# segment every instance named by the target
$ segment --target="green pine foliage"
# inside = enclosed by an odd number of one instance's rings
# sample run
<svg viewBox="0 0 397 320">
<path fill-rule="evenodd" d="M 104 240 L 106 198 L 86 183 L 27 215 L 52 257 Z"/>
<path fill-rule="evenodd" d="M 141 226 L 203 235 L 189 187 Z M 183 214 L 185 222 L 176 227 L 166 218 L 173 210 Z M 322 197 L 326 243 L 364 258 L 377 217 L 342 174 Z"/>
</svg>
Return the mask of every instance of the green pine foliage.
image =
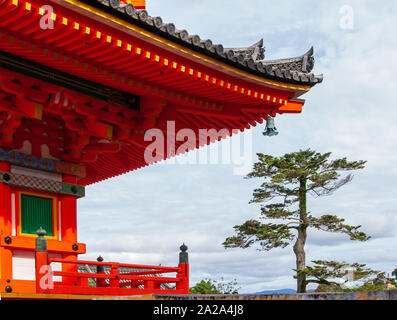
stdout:
<svg viewBox="0 0 397 320">
<path fill-rule="evenodd" d="M 353 292 L 374 291 L 385 290 L 388 279 L 385 272 L 371 269 L 364 264 L 354 263 L 351 264 L 344 262 L 342 262 L 317 260 L 312 262 L 314 266 L 308 266 L 303 270 L 298 272 L 306 274 L 306 284 L 313 283 L 319 284 L 315 292 Z"/>
<path fill-rule="evenodd" d="M 351 226 L 345 223 L 344 219 L 328 213 L 316 216 L 307 210 L 307 194 L 315 198 L 323 196 L 330 195 L 344 185 L 352 181 L 353 175 L 349 172 L 364 168 L 366 161 L 349 161 L 345 158 L 333 160 L 330 159 L 331 153 L 322 154 L 309 149 L 286 154 L 280 157 L 262 154 L 258 154 L 258 161 L 254 164 L 252 172 L 248 174 L 246 178 L 259 178 L 262 184 L 253 191 L 253 197 L 250 203 L 260 205 L 260 219 L 251 219 L 239 225 L 234 226 L 235 234 L 224 241 L 223 246 L 227 248 L 249 248 L 255 244 L 259 244 L 259 250 L 270 250 L 276 248 L 284 248 L 294 243 L 293 247 L 297 263 L 297 292 L 306 292 L 306 274 L 301 272 L 306 269 L 305 252 L 305 245 L 307 238 L 307 229 L 312 228 L 328 232 L 345 234 L 352 240 L 365 241 L 371 238 L 360 230 L 361 226 Z"/>
</svg>

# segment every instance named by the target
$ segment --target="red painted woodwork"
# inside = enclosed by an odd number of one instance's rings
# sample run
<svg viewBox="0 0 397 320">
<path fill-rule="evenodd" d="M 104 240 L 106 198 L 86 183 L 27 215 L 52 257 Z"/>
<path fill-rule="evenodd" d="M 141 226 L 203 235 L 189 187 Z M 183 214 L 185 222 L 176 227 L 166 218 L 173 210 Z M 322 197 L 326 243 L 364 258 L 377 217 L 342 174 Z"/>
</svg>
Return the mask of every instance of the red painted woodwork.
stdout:
<svg viewBox="0 0 397 320">
<path fill-rule="evenodd" d="M 200 62 L 191 55 L 179 53 L 166 45 L 155 44 L 151 38 L 139 36 L 138 32 L 125 32 L 111 24 L 105 24 L 52 2 L 55 14 L 54 29 L 43 30 L 39 28 L 39 21 L 45 13 L 38 10 L 44 1 L 3 1 L 0 11 L 0 49 L 52 68 L 77 75 L 85 79 L 141 96 L 141 108 L 137 111 L 127 109 L 26 77 L 2 70 L 0 98 L 0 110 L 7 112 L 0 117 L 11 115 L 4 126 L 0 145 L 7 148 L 21 147 L 27 130 L 33 131 L 31 135 L 33 154 L 40 154 L 43 142 L 47 145 L 52 156 L 67 161 L 85 164 L 86 176 L 77 180 L 80 185 L 88 185 L 151 164 L 144 161 L 144 150 L 149 143 L 143 140 L 143 133 L 149 128 L 158 128 L 166 132 L 166 120 L 176 120 L 176 129 L 191 128 L 197 133 L 200 128 L 229 130 L 229 136 L 235 129 L 243 131 L 266 119 L 268 113 L 301 112 L 303 101 L 290 103 L 288 99 L 294 97 L 302 90 L 287 85 L 277 86 L 270 81 L 266 84 L 254 79 L 249 79 L 243 74 L 227 72 L 223 67 Z M 166 159 L 170 154 L 159 154 L 157 160 Z M 43 127 L 42 121 L 47 122 L 47 128 Z M 65 128 L 59 131 L 58 123 Z M 198 142 L 192 148 L 201 146 Z M 59 136 L 65 137 L 61 142 Z"/>
<path fill-rule="evenodd" d="M 175 130 L 190 128 L 198 134 L 198 130 L 204 128 L 220 130 L 225 129 L 230 133 L 247 121 L 240 130 L 255 126 L 257 121 L 267 117 L 266 109 L 228 105 L 227 112 L 218 111 L 207 103 L 200 108 L 192 106 L 191 108 L 181 105 L 170 105 L 167 100 L 146 96 L 142 97 L 140 111 L 131 110 L 37 80 L 4 69 L 0 75 L 2 82 L 0 89 L 0 110 L 5 114 L 15 115 L 3 123 L 4 132 L 0 141 L 0 147 L 20 149 L 27 139 L 32 145 L 32 154 L 42 158 L 42 145 L 48 146 L 50 155 L 62 160 L 77 163 L 85 166 L 86 175 L 76 182 L 83 185 L 95 182 L 147 165 L 144 160 L 144 150 L 149 143 L 143 140 L 145 130 L 158 127 L 166 133 L 166 121 L 175 120 L 176 124 Z M 34 111 L 25 111 L 26 99 L 20 97 L 33 86 L 40 89 L 40 94 L 51 102 L 38 103 L 36 98 L 31 104 L 35 106 Z M 19 88 L 9 89 L 17 82 Z M 159 160 L 168 156 L 159 154 Z M 192 146 L 193 149 L 199 146 L 198 140 L 196 146 Z M 293 112 L 289 108 L 284 112 Z"/>
<path fill-rule="evenodd" d="M 4 240 L 5 234 L 11 234 L 11 200 L 11 191 L 10 186 L 0 183 L 0 230 L 2 230 L 1 238 Z M 6 279 L 10 279 L 12 276 L 12 271 L 11 264 L 6 262 L 11 261 L 12 257 L 12 252 L 10 249 L 0 245 L 0 284 L 3 288 L 6 283 Z M 10 164 L 2 162 L 0 162 L 0 170 L 8 172 L 10 169 Z"/>
<path fill-rule="evenodd" d="M 78 261 L 70 261 L 66 259 L 52 259 L 47 257 L 45 252 L 38 252 L 36 255 L 36 271 L 37 275 L 36 280 L 37 293 L 58 294 L 79 294 L 102 295 L 114 295 L 121 296 L 146 294 L 150 293 L 175 294 L 189 294 L 189 281 L 188 264 L 182 262 L 176 267 L 147 266 L 143 265 L 126 264 L 110 262 Z M 106 266 L 110 267 L 110 273 L 106 274 L 102 272 L 96 273 L 73 272 L 63 271 L 52 271 L 52 273 L 40 273 L 40 270 L 45 270 L 47 265 L 51 265 L 51 263 L 74 264 L 83 264 L 95 266 Z M 52 277 L 61 275 L 62 279 L 68 278 L 72 278 L 74 282 L 69 284 L 65 281 L 59 282 L 53 282 Z M 153 270 L 138 271 L 123 273 L 118 272 L 120 267 L 138 269 L 151 269 Z M 176 285 L 175 289 L 163 289 L 160 284 L 169 284 L 174 282 Z M 51 283 L 53 287 L 49 286 L 45 287 L 39 285 L 42 277 L 46 277 L 46 283 Z M 96 279 L 97 286 L 88 286 L 88 278 Z M 157 276 L 166 273 L 176 273 L 176 277 L 171 277 Z M 109 279 L 108 283 L 104 280 Z M 75 283 L 79 284 L 76 287 Z"/>
<path fill-rule="evenodd" d="M 277 114 L 301 112 L 304 100 L 296 100 L 308 87 L 269 80 L 227 65 L 156 35 L 103 13 L 98 15 L 87 5 L 76 6 L 72 1 L 34 0 L 0 0 L 0 51 L 28 61 L 38 66 L 62 72 L 67 81 L 62 85 L 54 85 L 55 72 L 51 71 L 49 77 L 33 76 L 31 72 L 4 65 L 0 69 L 0 150 L 13 150 L 41 158 L 54 159 L 62 166 L 62 182 L 86 186 L 154 163 L 216 141 L 252 127 Z M 53 194 L 57 208 L 55 237 L 47 239 L 48 252 L 35 252 L 35 280 L 13 279 L 13 255 L 17 250 L 32 254 L 35 249 L 35 237 L 19 233 L 19 204 L 16 198 L 12 204 L 11 198 L 25 189 L 0 183 L 0 293 L 10 288 L 15 292 L 34 293 L 112 295 L 118 296 L 151 293 L 187 294 L 189 290 L 189 264 L 181 263 L 176 267 L 143 266 L 78 260 L 78 255 L 86 252 L 86 245 L 77 242 L 77 198 L 70 195 Z M 106 87 L 109 91 L 128 93 L 140 98 L 139 105 L 125 106 L 110 99 L 106 101 L 100 99 L 101 95 L 66 85 L 78 76 L 80 83 Z M 159 129 L 165 138 L 163 152 L 158 150 L 155 158 L 147 162 L 144 155 L 152 141 L 145 141 L 144 137 L 149 129 Z M 175 141 L 175 133 L 182 129 L 192 129 L 197 139 L 188 145 L 183 141 Z M 110 274 L 78 272 L 78 264 L 110 267 Z M 49 263 L 61 263 L 63 271 L 42 272 Z M 47 14 L 55 27 L 47 29 L 40 28 L 40 22 Z M 131 3 L 138 9 L 145 9 L 145 0 L 122 0 L 123 3 Z M 214 129 L 216 134 L 210 133 L 202 142 L 199 129 Z M 0 162 L 0 171 L 10 172 L 10 164 Z M 120 273 L 121 267 L 138 269 L 131 273 Z M 50 4 L 55 11 L 51 14 L 40 7 Z M 175 290 L 163 289 L 161 284 L 175 284 Z M 96 278 L 96 287 L 89 287 L 88 278 Z M 164 273 L 176 273 L 175 277 L 158 276 Z M 47 254 L 60 255 L 59 259 L 49 258 Z M 53 282 L 53 277 L 62 277 L 62 282 Z M 39 286 L 45 280 L 50 287 Z M 179 150 L 182 145 L 187 148 Z"/>
<path fill-rule="evenodd" d="M 46 289 L 43 289 L 43 286 L 47 284 L 50 285 L 52 279 L 49 275 L 49 270 L 47 269 L 49 264 L 48 257 L 48 253 L 46 252 L 35 252 L 35 260 L 36 288 L 36 292 L 39 293 L 45 293 Z M 51 280 L 46 279 L 47 277 Z"/>
<path fill-rule="evenodd" d="M 67 241 L 63 240 L 62 242 L 52 239 L 48 239 L 48 251 L 54 253 L 60 253 L 66 255 L 66 256 L 71 255 L 82 254 L 86 253 L 86 245 L 82 243 L 77 243 L 74 241 Z M 0 241 L 0 246 L 9 250 L 14 249 L 22 249 L 31 251 L 35 251 L 35 237 L 30 237 L 10 236 L 12 242 L 9 244 L 6 243 L 3 236 Z M 73 250 L 72 245 L 76 243 L 80 248 L 77 250 Z M 8 236 L 8 234 L 5 235 Z"/>
<path fill-rule="evenodd" d="M 66 196 L 37 191 L 26 190 L 21 187 L 16 187 L 6 184 L 0 183 L 0 254 L 0 292 L 5 292 L 7 287 L 12 288 L 12 292 L 29 293 L 36 293 L 35 281 L 14 279 L 13 267 L 13 255 L 17 252 L 34 253 L 36 237 L 33 235 L 25 235 L 20 233 L 19 200 L 19 192 L 26 192 L 40 196 L 53 196 L 57 208 L 54 218 L 56 227 L 54 231 L 54 238 L 47 238 L 47 246 L 49 254 L 56 254 L 63 258 L 76 261 L 77 255 L 86 253 L 86 248 L 85 244 L 77 242 L 76 198 L 71 196 Z M 10 172 L 10 163 L 0 162 L 0 170 L 4 172 Z M 64 175 L 63 182 L 76 183 L 76 177 L 72 176 Z M 14 196 L 14 203 L 12 201 L 12 193 Z M 70 271 L 76 271 L 75 266 Z M 14 209 L 14 217 L 11 216 Z M 77 249 L 73 246 L 77 244 Z M 33 259 L 30 263 L 34 263 Z"/>
</svg>

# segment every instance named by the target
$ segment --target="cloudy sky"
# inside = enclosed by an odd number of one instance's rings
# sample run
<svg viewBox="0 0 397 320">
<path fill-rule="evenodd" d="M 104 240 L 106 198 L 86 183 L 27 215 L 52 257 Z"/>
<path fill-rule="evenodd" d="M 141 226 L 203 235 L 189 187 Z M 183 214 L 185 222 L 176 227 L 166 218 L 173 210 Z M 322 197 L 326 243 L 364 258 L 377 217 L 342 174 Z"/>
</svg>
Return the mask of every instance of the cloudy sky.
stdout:
<svg viewBox="0 0 397 320">
<path fill-rule="evenodd" d="M 249 46 L 263 37 L 267 60 L 302 55 L 313 45 L 316 59 L 314 74 L 324 74 L 324 82 L 302 97 L 307 100 L 302 114 L 277 116 L 276 124 L 281 134 L 270 139 L 262 135 L 263 125 L 259 125 L 243 135 L 234 137 L 231 144 L 252 139 L 252 148 L 245 155 L 248 163 L 259 152 L 280 156 L 286 153 L 308 148 L 321 152 L 332 152 L 332 157 L 346 157 L 350 160 L 369 160 L 366 169 L 356 172 L 354 180 L 330 197 L 310 200 L 309 209 L 314 216 L 330 213 L 346 218 L 347 223 L 358 225 L 373 238 L 365 243 L 352 242 L 345 236 L 310 231 L 307 247 L 307 260 L 324 259 L 365 263 L 375 269 L 390 272 L 397 267 L 397 186 L 397 97 L 395 93 L 397 69 L 397 19 L 397 2 L 353 1 L 281 0 L 277 1 L 251 0 L 242 1 L 232 0 L 148 0 L 148 11 L 153 16 L 161 16 L 165 22 L 173 22 L 179 28 L 228 47 Z M 189 246 L 191 278 L 192 285 L 204 278 L 238 280 L 241 293 L 251 293 L 267 289 L 296 288 L 295 281 L 292 277 L 295 260 L 291 247 L 264 252 L 254 249 L 224 249 L 221 245 L 225 238 L 233 234 L 233 226 L 258 216 L 259 207 L 248 203 L 252 195 L 252 190 L 260 184 L 259 180 L 248 180 L 236 171 L 240 164 L 183 164 L 176 160 L 176 164 L 158 164 L 88 187 L 87 196 L 79 201 L 78 214 L 79 241 L 87 243 L 87 254 L 81 259 L 94 259 L 100 254 L 107 260 L 144 264 L 177 265 L 179 246 L 184 242 Z M 209 153 L 211 147 L 202 150 Z"/>
</svg>

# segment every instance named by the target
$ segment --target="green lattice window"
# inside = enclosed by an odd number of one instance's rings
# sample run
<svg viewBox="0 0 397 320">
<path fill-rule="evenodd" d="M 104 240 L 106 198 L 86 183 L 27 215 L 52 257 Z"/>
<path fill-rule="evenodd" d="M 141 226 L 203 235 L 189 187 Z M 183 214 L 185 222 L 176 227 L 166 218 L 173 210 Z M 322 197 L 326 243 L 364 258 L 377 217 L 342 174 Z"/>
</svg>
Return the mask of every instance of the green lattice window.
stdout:
<svg viewBox="0 0 397 320">
<path fill-rule="evenodd" d="M 46 230 L 48 236 L 53 236 L 53 199 L 22 194 L 21 195 L 21 229 L 22 233 L 27 234 L 36 234 L 36 230 L 41 227 Z"/>
</svg>

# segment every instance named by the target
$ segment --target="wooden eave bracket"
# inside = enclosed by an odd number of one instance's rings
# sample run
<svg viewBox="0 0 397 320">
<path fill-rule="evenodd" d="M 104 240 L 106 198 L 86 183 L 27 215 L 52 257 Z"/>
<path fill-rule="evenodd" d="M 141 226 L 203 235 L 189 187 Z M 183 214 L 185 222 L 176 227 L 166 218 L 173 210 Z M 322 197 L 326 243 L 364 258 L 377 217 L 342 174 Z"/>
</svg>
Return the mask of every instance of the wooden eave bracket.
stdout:
<svg viewBox="0 0 397 320">
<path fill-rule="evenodd" d="M 305 102 L 305 100 L 297 99 L 289 99 L 286 104 L 283 105 L 279 107 L 277 112 L 281 114 L 288 113 L 301 113 L 302 111 L 303 106 Z"/>
</svg>

